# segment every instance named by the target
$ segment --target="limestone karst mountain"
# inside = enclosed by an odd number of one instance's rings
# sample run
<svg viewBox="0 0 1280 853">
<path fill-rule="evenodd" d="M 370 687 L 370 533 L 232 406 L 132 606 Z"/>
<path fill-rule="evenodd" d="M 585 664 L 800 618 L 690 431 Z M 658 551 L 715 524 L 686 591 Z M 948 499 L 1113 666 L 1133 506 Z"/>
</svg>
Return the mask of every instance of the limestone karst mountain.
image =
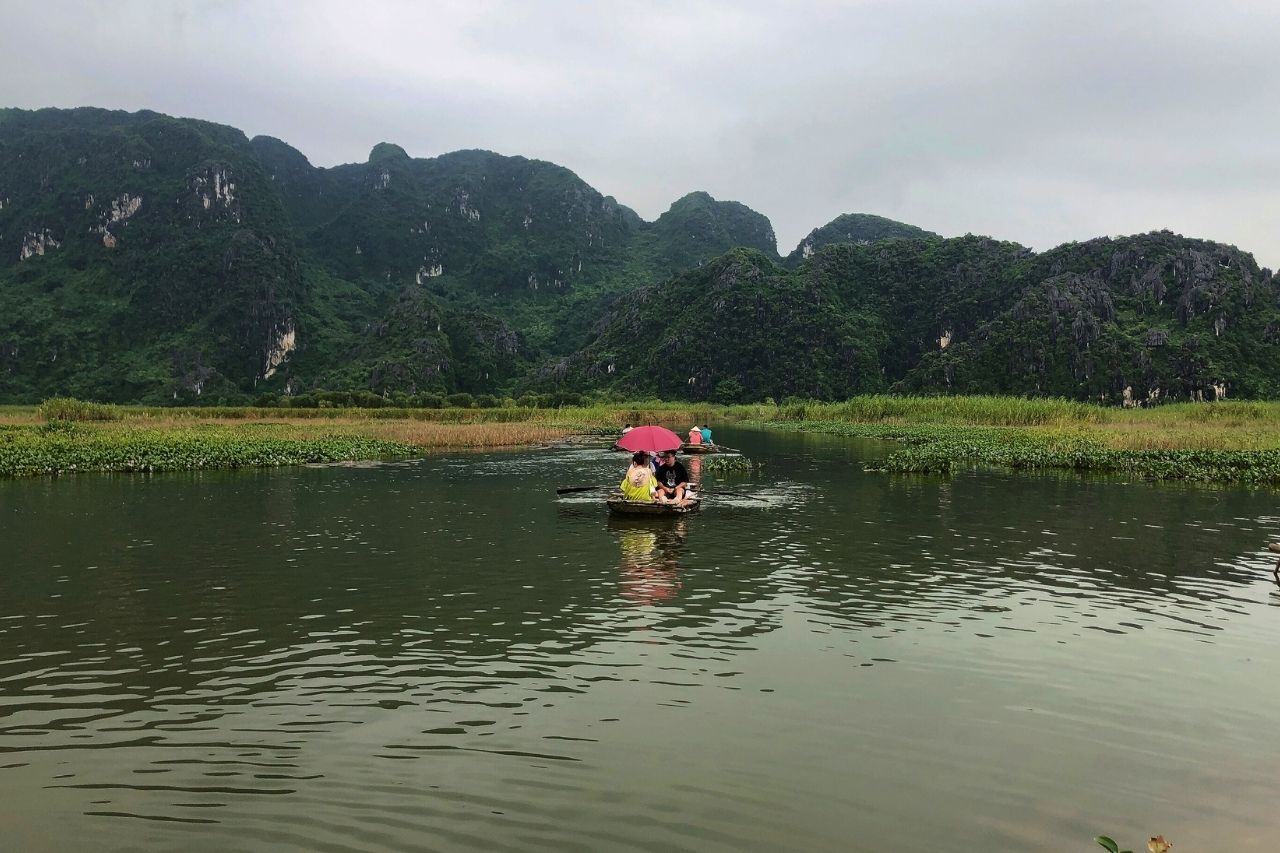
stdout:
<svg viewBox="0 0 1280 853">
<path fill-rule="evenodd" d="M 616 385 L 621 391 L 730 401 L 807 396 L 829 399 L 870 392 L 987 393 L 1061 397 L 1117 403 L 1165 399 L 1280 396 L 1280 280 L 1234 247 L 1159 232 L 1123 238 L 1102 238 L 1037 254 L 1016 244 L 975 237 L 829 245 L 790 271 L 761 254 L 736 251 L 676 278 L 639 291 L 601 321 L 592 340 L 580 352 L 539 369 L 538 387 L 593 388 Z M 664 305 L 681 304 L 680 317 L 663 323 Z M 656 330 L 641 346 L 634 343 L 644 329 Z"/>
<path fill-rule="evenodd" d="M 1043 253 L 984 237 L 943 238 L 913 226 L 866 214 L 847 214 L 814 231 L 783 261 L 769 219 L 743 205 L 690 192 L 652 223 L 556 164 L 475 150 L 414 159 L 394 143 L 378 143 L 365 162 L 320 169 L 282 141 L 194 119 L 88 109 L 0 112 L 0 402 L 32 402 L 55 394 L 124 402 L 240 402 L 325 389 L 384 395 L 604 391 L 730 401 L 899 390 L 917 393 L 994 392 L 1109 400 L 1280 395 L 1280 281 L 1236 248 L 1163 232 L 1061 246 Z"/>
<path fill-rule="evenodd" d="M 871 214 L 843 214 L 825 225 L 810 232 L 786 259 L 787 265 L 794 266 L 806 259 L 825 246 L 844 243 L 863 244 L 889 239 L 923 239 L 940 236 L 915 226 Z"/>
<path fill-rule="evenodd" d="M 738 204 L 693 193 L 652 224 L 555 164 L 474 150 L 415 160 L 394 144 L 375 145 L 367 162 L 321 170 L 288 144 L 264 136 L 250 140 L 235 128 L 157 114 L 78 110 L 0 111 L 0 401 L 30 401 L 58 393 L 125 401 L 243 400 L 256 393 L 351 387 L 375 391 L 499 391 L 509 387 L 541 355 L 570 352 L 611 297 L 742 244 L 774 248 L 768 220 Z"/>
</svg>

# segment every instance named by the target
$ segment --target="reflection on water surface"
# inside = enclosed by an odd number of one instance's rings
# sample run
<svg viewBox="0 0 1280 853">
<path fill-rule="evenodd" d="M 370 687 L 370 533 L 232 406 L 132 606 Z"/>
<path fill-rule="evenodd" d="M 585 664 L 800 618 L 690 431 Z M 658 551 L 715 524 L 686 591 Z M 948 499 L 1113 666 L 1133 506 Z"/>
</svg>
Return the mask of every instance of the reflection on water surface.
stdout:
<svg viewBox="0 0 1280 853">
<path fill-rule="evenodd" d="M 672 598 L 680 588 L 679 556 L 688 534 L 688 520 L 680 516 L 673 519 L 657 521 L 641 519 L 635 520 L 613 518 L 609 519 L 609 527 L 616 533 L 621 551 L 620 576 L 622 596 L 633 603 L 640 605 L 652 604 Z"/>
<path fill-rule="evenodd" d="M 614 481 L 625 460 L 593 447 L 274 471 L 0 482 L 0 785 L 13 849 L 73 849 L 92 836 L 103 848 L 262 849 L 742 849 L 1085 850 L 1093 834 L 1165 834 L 1185 849 L 1270 849 L 1277 828 L 1271 806 L 1280 745 L 1266 734 L 1280 695 L 1276 590 L 1265 545 L 1280 529 L 1274 494 L 976 472 L 945 480 L 884 477 L 861 468 L 881 447 L 836 438 L 727 431 L 723 438 L 766 463 L 759 472 L 705 477 L 709 485 L 762 499 L 722 497 L 678 520 L 610 519 L 593 492 L 554 497 L 556 485 Z"/>
</svg>

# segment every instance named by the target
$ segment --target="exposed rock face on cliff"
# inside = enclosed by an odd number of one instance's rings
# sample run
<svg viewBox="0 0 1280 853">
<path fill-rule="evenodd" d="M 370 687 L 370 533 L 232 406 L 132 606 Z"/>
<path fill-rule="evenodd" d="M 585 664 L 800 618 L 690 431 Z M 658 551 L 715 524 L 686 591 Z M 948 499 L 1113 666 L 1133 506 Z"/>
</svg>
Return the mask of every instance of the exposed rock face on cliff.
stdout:
<svg viewBox="0 0 1280 853">
<path fill-rule="evenodd" d="M 1235 248 L 1165 233 L 1063 246 L 1039 255 L 1015 244 L 974 237 L 831 245 L 793 271 L 780 270 L 759 256 L 730 255 L 672 281 L 646 289 L 606 315 L 586 349 L 541 371 L 534 385 L 616 386 L 625 391 L 717 399 L 805 396 L 835 397 L 875 390 L 1049 395 L 1133 405 L 1160 401 L 1280 395 L 1280 282 Z M 673 303 L 684 309 L 673 319 L 665 314 Z M 645 327 L 663 332 L 645 338 Z"/>
<path fill-rule="evenodd" d="M 602 389 L 724 401 L 799 396 L 836 397 L 876 390 L 1042 394 L 1120 402 L 1280 395 L 1280 308 L 1276 278 L 1234 247 L 1162 233 L 1065 245 L 1043 253 L 984 237 L 947 238 L 865 213 L 843 216 L 812 232 L 782 265 L 770 221 L 741 204 L 691 192 L 651 224 L 555 164 L 475 150 L 415 159 L 394 143 L 376 144 L 366 162 L 321 169 L 284 142 L 211 123 L 160 115 L 82 110 L 0 110 L 0 402 L 31 402 L 56 394 L 137 402 L 247 401 L 258 395 L 324 389 L 388 394 Z"/>
<path fill-rule="evenodd" d="M 0 399 L 27 400 L 62 392 L 107 399 L 165 401 L 202 398 L 210 392 L 240 396 L 263 371 L 276 327 L 288 324 L 305 297 L 305 284 L 283 211 L 242 134 L 230 128 L 143 112 L 132 114 L 87 110 L 4 111 L 0 119 L 0 187 L 8 202 L 0 213 L 0 248 L 27 231 L 38 234 L 14 249 L 15 265 L 0 264 L 0 338 L 11 342 L 15 351 L 0 367 Z"/>
<path fill-rule="evenodd" d="M 902 385 L 904 389 L 1051 395 L 1123 402 L 1128 388 L 1130 400 L 1213 399 L 1227 396 L 1266 397 L 1280 396 L 1280 282 L 1247 254 L 1232 247 L 1161 232 L 1119 239 L 1102 239 L 1060 247 L 1037 257 L 1025 274 L 1026 284 L 1017 302 L 984 323 L 966 341 L 927 356 Z"/>
<path fill-rule="evenodd" d="M 391 391 L 497 391 L 508 385 L 540 355 L 572 351 L 607 299 L 743 244 L 775 248 L 768 220 L 742 206 L 697 193 L 679 201 L 659 222 L 649 223 L 556 164 L 474 150 L 417 160 L 390 142 L 374 146 L 367 162 L 319 170 L 291 146 L 266 136 L 249 140 L 235 128 L 156 114 L 83 109 L 0 112 L 0 401 L 33 401 L 56 393 L 125 401 L 244 400 L 257 393 L 323 387 Z M 442 316 L 430 332 L 408 321 L 427 303 Z"/>
</svg>

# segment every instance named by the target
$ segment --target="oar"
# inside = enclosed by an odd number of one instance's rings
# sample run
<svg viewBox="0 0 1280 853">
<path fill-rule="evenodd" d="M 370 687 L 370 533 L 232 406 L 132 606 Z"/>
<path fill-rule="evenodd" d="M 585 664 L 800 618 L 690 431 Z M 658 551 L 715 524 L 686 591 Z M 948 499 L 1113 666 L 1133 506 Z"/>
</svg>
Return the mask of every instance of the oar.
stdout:
<svg viewBox="0 0 1280 853">
<path fill-rule="evenodd" d="M 589 485 L 591 486 L 563 487 L 555 489 L 557 494 L 563 494 L 588 491 L 605 489 L 610 487 L 604 486 Z"/>
</svg>

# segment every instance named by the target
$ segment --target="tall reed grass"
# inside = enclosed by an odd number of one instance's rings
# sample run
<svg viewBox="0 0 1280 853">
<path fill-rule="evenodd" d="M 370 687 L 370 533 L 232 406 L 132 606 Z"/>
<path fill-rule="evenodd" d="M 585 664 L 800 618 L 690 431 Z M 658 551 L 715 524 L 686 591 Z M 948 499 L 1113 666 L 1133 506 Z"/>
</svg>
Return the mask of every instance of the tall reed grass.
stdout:
<svg viewBox="0 0 1280 853">
<path fill-rule="evenodd" d="M 252 421 L 283 422 L 306 421 L 391 421 L 404 420 L 443 423 L 542 423 L 613 429 L 628 423 L 636 425 L 650 423 L 689 425 L 721 416 L 721 407 L 708 404 L 673 403 L 655 400 L 554 408 L 507 407 L 487 408 L 354 408 L 196 407 L 117 406 L 81 401 L 67 398 L 47 400 L 37 411 L 44 420 L 94 421 L 120 420 L 125 421 L 179 422 Z"/>
<path fill-rule="evenodd" d="M 108 406 L 60 399 L 26 412 L 8 411 L 13 420 L 0 426 L 0 475 L 54 474 L 69 471 L 158 471 L 291 464 L 314 461 L 352 460 L 417 454 L 426 450 L 471 449 L 528 446 L 560 440 L 572 434 L 593 431 L 615 434 L 622 423 L 666 422 L 676 426 L 708 419 L 709 408 L 643 404 L 552 409 L 360 410 L 292 410 L 241 408 L 156 408 Z"/>
<path fill-rule="evenodd" d="M 1092 405 L 1057 399 L 1032 399 L 986 396 L 951 397 L 908 397 L 884 395 L 869 395 L 838 402 L 797 401 L 777 406 L 736 406 L 728 410 L 734 415 L 754 420 L 787 421 L 835 421 L 865 423 L 942 423 L 999 426 L 1062 425 L 1103 422 L 1107 417 L 1108 410 Z"/>
<path fill-rule="evenodd" d="M 159 453 L 167 440 L 175 446 L 190 439 L 190 429 L 203 429 L 201 438 L 232 449 L 211 456 L 180 450 L 165 456 L 175 466 L 183 459 L 226 459 L 228 465 L 255 458 L 290 458 L 290 454 L 255 456 L 254 443 L 277 440 L 357 450 L 362 447 L 425 449 L 504 447 L 545 443 L 576 433 L 614 434 L 624 424 L 664 424 L 681 432 L 694 423 L 746 420 L 784 428 L 900 439 L 916 448 L 898 461 L 928 467 L 972 453 L 991 462 L 1009 458 L 1010 442 L 1018 448 L 1016 458 L 1050 466 L 1121 468 L 1159 463 L 1162 477 L 1177 473 L 1179 464 L 1189 465 L 1187 474 L 1205 478 L 1236 477 L 1229 472 L 1244 464 L 1256 482 L 1270 478 L 1274 469 L 1273 451 L 1280 450 L 1280 402 L 1181 403 L 1128 411 L 1063 400 L 1001 397 L 902 397 L 871 395 L 832 403 L 800 401 L 726 407 L 652 400 L 556 408 L 527 407 L 414 409 L 202 407 L 182 408 L 106 405 L 64 398 L 48 400 L 40 408 L 0 408 L 0 451 L 8 450 L 10 462 L 36 453 L 39 463 L 23 468 L 60 470 L 56 453 L 71 454 L 77 444 L 127 443 L 145 431 L 147 445 Z M 1256 454 L 1247 458 L 1204 456 L 1216 452 Z M 1113 453 L 1146 454 L 1141 462 L 1109 455 Z"/>
<path fill-rule="evenodd" d="M 1280 484 L 1280 402 L 1179 403 L 1148 409 L 1105 408 L 1068 401 L 988 397 L 925 398 L 864 397 L 838 403 L 796 403 L 775 407 L 736 407 L 735 412 L 780 428 L 896 440 L 908 446 L 890 456 L 885 467 L 898 472 L 945 472 L 965 463 L 1021 468 L 1058 468 L 1124 473 L 1154 478 Z"/>
<path fill-rule="evenodd" d="M 39 407 L 39 414 L 45 421 L 70 421 L 74 422 L 93 421 L 112 421 L 120 419 L 120 407 L 68 398 L 50 398 Z"/>
</svg>

